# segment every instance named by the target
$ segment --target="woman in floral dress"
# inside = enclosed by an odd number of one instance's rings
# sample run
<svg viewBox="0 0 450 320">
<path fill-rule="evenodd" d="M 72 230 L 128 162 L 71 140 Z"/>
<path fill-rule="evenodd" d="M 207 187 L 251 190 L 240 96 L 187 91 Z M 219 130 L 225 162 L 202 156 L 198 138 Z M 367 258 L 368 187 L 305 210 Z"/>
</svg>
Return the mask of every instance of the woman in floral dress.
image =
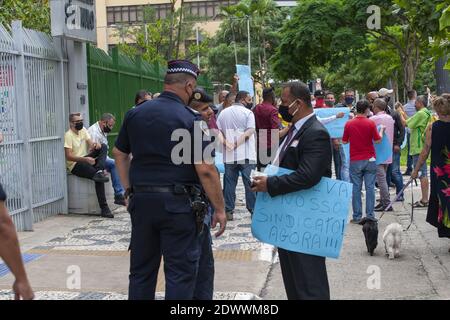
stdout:
<svg viewBox="0 0 450 320">
<path fill-rule="evenodd" d="M 440 120 L 435 122 L 427 128 L 425 145 L 418 162 L 410 178 L 417 178 L 419 168 L 426 160 L 431 150 L 431 190 L 426 221 L 438 229 L 438 236 L 444 238 L 450 238 L 450 94 L 445 94 L 433 100 L 433 106 Z"/>
</svg>

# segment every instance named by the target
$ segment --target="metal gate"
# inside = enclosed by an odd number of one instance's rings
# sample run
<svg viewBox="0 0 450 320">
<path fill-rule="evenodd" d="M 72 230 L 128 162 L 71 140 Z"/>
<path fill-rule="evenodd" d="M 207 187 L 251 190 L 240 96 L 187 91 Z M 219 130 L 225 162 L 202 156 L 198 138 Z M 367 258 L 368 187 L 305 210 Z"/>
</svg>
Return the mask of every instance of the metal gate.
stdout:
<svg viewBox="0 0 450 320">
<path fill-rule="evenodd" d="M 22 28 L 20 21 L 15 21 L 10 30 L 0 25 L 0 128 L 5 140 L 0 146 L 0 180 L 8 196 L 7 206 L 18 230 L 33 230 L 33 224 L 49 216 L 67 211 L 67 190 L 63 141 L 64 134 L 66 93 L 65 60 L 60 43 L 54 43 L 51 37 L 40 32 Z"/>
</svg>

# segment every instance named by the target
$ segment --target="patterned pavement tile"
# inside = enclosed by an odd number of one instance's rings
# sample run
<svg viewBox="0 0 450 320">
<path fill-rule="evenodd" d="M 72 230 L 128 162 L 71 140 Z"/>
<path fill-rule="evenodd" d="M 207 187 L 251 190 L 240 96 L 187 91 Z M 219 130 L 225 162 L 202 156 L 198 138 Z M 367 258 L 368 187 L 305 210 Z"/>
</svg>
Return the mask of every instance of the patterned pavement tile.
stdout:
<svg viewBox="0 0 450 320">
<path fill-rule="evenodd" d="M 77 228 L 73 230 L 65 236 L 52 239 L 43 245 L 32 249 L 59 251 L 61 250 L 66 251 L 70 250 L 83 251 L 127 251 L 131 235 L 131 223 L 129 214 L 123 209 L 116 210 L 115 219 L 95 219 L 91 221 L 85 226 Z M 260 250 L 262 245 L 259 241 L 252 236 L 250 214 L 245 207 L 245 202 L 243 198 L 238 196 L 234 216 L 234 220 L 228 222 L 226 231 L 221 237 L 217 239 L 213 237 L 213 250 Z M 237 193 L 245 191 L 242 187 L 237 189 Z M 212 233 L 216 232 L 212 229 Z"/>
<path fill-rule="evenodd" d="M 26 264 L 40 258 L 44 255 L 40 254 L 32 253 L 25 253 L 23 254 L 22 255 L 22 259 L 25 265 Z M 10 269 L 7 267 L 5 263 L 0 263 L 0 277 L 2 277 L 10 273 Z"/>
<path fill-rule="evenodd" d="M 59 291 L 37 291 L 35 294 L 35 300 L 127 300 L 128 296 L 125 294 L 110 292 L 81 292 Z M 245 292 L 215 292 L 212 300 L 261 300 L 261 298 L 251 293 Z M 11 290 L 0 290 L 0 300 L 12 300 L 14 297 Z M 156 292 L 155 296 L 155 300 L 163 300 L 165 295 L 164 292 Z"/>
</svg>

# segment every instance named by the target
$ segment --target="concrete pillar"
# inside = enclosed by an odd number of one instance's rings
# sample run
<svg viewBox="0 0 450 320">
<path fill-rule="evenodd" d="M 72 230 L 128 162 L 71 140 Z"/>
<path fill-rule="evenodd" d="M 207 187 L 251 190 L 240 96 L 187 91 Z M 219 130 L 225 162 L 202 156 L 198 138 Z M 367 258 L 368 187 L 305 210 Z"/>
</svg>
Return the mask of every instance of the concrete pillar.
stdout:
<svg viewBox="0 0 450 320">
<path fill-rule="evenodd" d="M 86 50 L 86 44 L 78 41 L 67 40 L 68 67 L 69 105 L 69 113 L 77 112 L 81 112 L 85 121 L 84 120 L 85 127 L 88 127 L 90 123 L 89 118 L 88 89 L 87 61 Z"/>
</svg>

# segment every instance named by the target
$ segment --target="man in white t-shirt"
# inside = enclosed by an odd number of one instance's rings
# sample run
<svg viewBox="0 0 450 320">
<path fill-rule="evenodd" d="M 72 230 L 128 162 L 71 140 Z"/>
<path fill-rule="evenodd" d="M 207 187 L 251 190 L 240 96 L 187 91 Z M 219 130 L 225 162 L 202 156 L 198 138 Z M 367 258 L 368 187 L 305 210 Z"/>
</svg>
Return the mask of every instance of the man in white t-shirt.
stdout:
<svg viewBox="0 0 450 320">
<path fill-rule="evenodd" d="M 108 138 L 107 140 L 108 135 L 114 127 L 115 123 L 115 118 L 112 114 L 108 113 L 104 113 L 98 121 L 88 128 L 88 132 L 92 140 L 97 143 L 106 145 L 109 150 Z M 112 186 L 114 190 L 114 203 L 118 205 L 126 206 L 124 195 L 124 190 L 121 184 L 119 176 L 117 172 L 115 164 L 115 160 L 107 156 L 105 163 L 105 169 L 110 173 L 112 182 Z"/>
<path fill-rule="evenodd" d="M 249 93 L 245 91 L 239 91 L 236 96 L 235 103 L 221 112 L 218 118 L 217 123 L 219 129 L 223 134 L 231 146 L 224 148 L 223 159 L 225 165 L 224 186 L 225 207 L 228 220 L 233 220 L 233 214 L 235 206 L 236 192 L 236 187 L 238 179 L 240 173 L 242 177 L 245 189 L 246 201 L 246 206 L 250 213 L 253 213 L 254 206 L 256 199 L 256 194 L 251 189 L 250 173 L 256 166 L 256 159 L 255 120 L 253 112 L 245 107 L 252 104 L 252 99 Z"/>
</svg>

